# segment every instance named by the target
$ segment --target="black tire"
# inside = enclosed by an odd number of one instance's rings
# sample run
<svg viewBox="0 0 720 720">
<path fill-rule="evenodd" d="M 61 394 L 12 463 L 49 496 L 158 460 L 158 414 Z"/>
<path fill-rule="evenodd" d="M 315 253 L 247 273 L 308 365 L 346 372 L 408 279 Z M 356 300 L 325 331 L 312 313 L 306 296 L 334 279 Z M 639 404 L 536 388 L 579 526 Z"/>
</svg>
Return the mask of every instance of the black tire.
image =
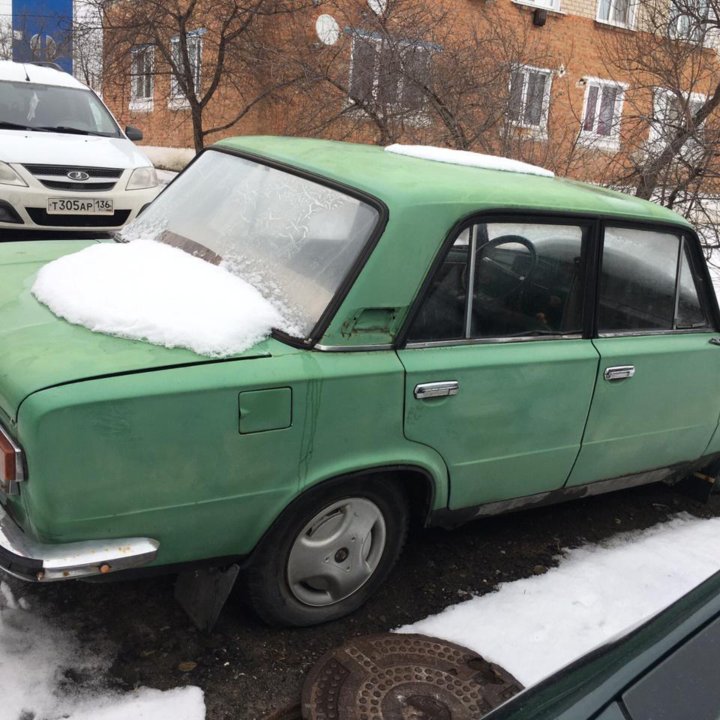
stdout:
<svg viewBox="0 0 720 720">
<path fill-rule="evenodd" d="M 331 481 L 308 491 L 289 506 L 278 518 L 257 547 L 244 574 L 245 597 L 256 614 L 269 624 L 279 626 L 310 626 L 338 619 L 358 609 L 377 589 L 386 578 L 400 555 L 407 533 L 409 515 L 406 495 L 400 486 L 391 477 L 379 476 L 347 481 Z M 381 516 L 377 523 L 381 528 L 384 541 L 377 551 L 377 563 L 363 584 L 346 596 L 318 606 L 304 601 L 305 590 L 297 583 L 291 585 L 288 578 L 291 552 L 303 538 L 311 537 L 314 530 L 307 530 L 307 526 L 327 509 L 331 509 L 344 501 L 351 504 L 342 507 L 375 507 Z M 332 521 L 337 514 L 343 515 L 343 510 L 339 508 L 324 517 L 319 525 Z M 337 553 L 332 556 L 330 562 L 343 557 L 343 548 L 332 548 Z M 320 597 L 317 588 L 311 586 L 307 588 L 307 595 Z M 372 550 L 375 527 L 367 535 Z"/>
</svg>

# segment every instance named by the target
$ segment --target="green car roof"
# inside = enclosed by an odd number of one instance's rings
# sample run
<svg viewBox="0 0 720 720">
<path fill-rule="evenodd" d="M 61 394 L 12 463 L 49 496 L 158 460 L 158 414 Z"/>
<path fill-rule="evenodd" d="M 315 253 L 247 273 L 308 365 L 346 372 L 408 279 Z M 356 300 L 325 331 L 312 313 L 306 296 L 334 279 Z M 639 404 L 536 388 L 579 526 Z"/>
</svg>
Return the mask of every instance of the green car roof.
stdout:
<svg viewBox="0 0 720 720">
<path fill-rule="evenodd" d="M 656 204 L 629 195 L 571 180 L 520 173 L 463 166 L 389 153 L 376 146 L 312 139 L 266 136 L 229 138 L 218 143 L 214 147 L 252 154 L 297 167 L 306 171 L 355 188 L 382 200 L 390 209 L 409 206 L 450 204 L 474 206 L 476 210 L 513 209 L 536 210 L 540 212 L 557 211 L 648 220 L 690 226 L 681 216 Z"/>
</svg>

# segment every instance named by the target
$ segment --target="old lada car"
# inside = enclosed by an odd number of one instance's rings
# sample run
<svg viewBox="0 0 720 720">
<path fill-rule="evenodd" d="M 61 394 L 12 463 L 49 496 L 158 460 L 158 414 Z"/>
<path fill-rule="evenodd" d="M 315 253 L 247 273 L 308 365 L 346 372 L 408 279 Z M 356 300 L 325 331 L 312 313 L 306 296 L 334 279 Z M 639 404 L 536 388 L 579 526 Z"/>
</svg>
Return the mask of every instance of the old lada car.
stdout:
<svg viewBox="0 0 720 720">
<path fill-rule="evenodd" d="M 539 168 L 461 154 L 283 138 L 242 138 L 223 141 L 201 154 L 136 221 L 137 235 L 173 245 L 257 283 L 293 317 L 293 332 L 276 328 L 269 337 L 232 357 L 211 357 L 93 332 L 56 317 L 30 293 L 41 266 L 88 244 L 76 240 L 0 244 L 0 392 L 2 509 L 0 513 L 0 564 L 13 575 L 39 581 L 117 574 L 138 567 L 173 570 L 199 562 L 242 565 L 241 583 L 254 609 L 269 622 L 305 626 L 343 616 L 360 606 L 388 575 L 401 550 L 410 518 L 447 527 L 494 513 L 661 480 L 672 482 L 693 473 L 714 473 L 720 450 L 720 330 L 717 305 L 697 234 L 684 219 L 666 209 L 625 195 L 557 178 Z"/>
</svg>

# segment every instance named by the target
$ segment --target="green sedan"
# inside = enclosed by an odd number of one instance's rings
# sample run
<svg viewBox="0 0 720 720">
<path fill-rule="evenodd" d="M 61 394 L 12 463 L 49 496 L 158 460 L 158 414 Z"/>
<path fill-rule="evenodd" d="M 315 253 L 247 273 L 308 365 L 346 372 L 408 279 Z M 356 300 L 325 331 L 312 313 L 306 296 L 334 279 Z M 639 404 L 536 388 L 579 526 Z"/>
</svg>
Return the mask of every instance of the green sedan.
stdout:
<svg viewBox="0 0 720 720">
<path fill-rule="evenodd" d="M 59 318 L 30 293 L 39 268 L 93 243 L 82 241 L 25 241 L 0 243 L 0 566 L 15 576 L 37 581 L 126 574 L 142 568 L 177 572 L 198 565 L 240 567 L 246 596 L 260 616 L 273 624 L 309 625 L 341 617 L 359 607 L 388 576 L 401 551 L 410 520 L 448 527 L 482 516 L 658 481 L 676 482 L 691 473 L 713 476 L 720 456 L 720 342 L 718 308 L 697 235 L 684 219 L 661 207 L 610 191 L 556 178 L 538 168 L 465 153 L 432 153 L 417 147 L 391 152 L 375 147 L 314 140 L 251 137 L 225 140 L 202 153 L 144 212 L 128 232 L 185 250 L 261 287 L 289 321 L 244 351 L 220 358 L 94 332 Z"/>
</svg>

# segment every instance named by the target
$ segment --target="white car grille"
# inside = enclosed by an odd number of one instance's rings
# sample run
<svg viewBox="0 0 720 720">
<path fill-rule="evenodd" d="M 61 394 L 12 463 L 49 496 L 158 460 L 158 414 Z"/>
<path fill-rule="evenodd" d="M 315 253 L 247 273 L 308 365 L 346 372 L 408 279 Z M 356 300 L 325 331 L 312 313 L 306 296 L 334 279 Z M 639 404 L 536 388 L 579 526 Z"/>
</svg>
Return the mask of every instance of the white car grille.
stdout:
<svg viewBox="0 0 720 720">
<path fill-rule="evenodd" d="M 112 190 L 115 186 L 123 171 L 121 168 L 105 168 L 51 165 L 39 164 L 27 164 L 22 166 L 47 188 L 58 190 L 95 192 Z"/>
</svg>

